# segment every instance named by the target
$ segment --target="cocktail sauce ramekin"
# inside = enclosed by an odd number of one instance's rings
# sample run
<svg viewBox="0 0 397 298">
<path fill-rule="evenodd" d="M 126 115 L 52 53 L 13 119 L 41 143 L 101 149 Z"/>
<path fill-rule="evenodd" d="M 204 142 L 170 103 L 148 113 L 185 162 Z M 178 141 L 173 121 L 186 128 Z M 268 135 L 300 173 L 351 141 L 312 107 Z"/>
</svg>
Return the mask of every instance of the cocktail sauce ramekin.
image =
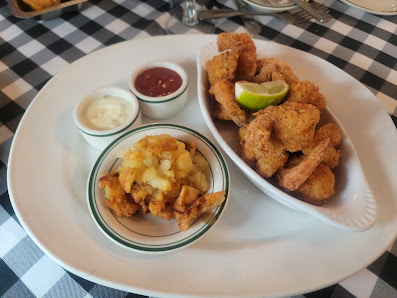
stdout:
<svg viewBox="0 0 397 298">
<path fill-rule="evenodd" d="M 179 113 L 184 107 L 187 101 L 188 89 L 188 76 L 184 68 L 177 64 L 164 61 L 152 61 L 140 66 L 133 71 L 129 81 L 129 87 L 139 100 L 143 115 L 153 119 L 167 119 Z M 135 86 L 135 80 L 143 71 L 156 67 L 162 67 L 170 69 L 174 71 L 180 75 L 182 79 L 182 84 L 176 91 L 168 95 L 160 97 L 153 97 L 145 95 L 138 91 Z"/>
</svg>

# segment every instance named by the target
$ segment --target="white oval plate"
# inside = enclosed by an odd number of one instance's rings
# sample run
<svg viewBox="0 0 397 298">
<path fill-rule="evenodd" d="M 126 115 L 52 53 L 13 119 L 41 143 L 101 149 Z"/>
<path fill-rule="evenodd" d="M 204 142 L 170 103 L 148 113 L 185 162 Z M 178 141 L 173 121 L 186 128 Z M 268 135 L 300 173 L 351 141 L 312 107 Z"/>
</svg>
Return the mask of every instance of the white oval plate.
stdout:
<svg viewBox="0 0 397 298">
<path fill-rule="evenodd" d="M 214 56 L 219 54 L 216 43 L 204 45 L 197 57 L 198 70 L 199 102 L 205 120 L 210 130 L 222 148 L 249 180 L 265 193 L 279 202 L 289 207 L 306 212 L 340 229 L 355 231 L 363 231 L 372 227 L 376 220 L 377 210 L 376 202 L 365 177 L 359 160 L 353 145 L 347 134 L 338 120 L 328 108 L 322 114 L 322 122 L 327 123 L 332 122 L 338 125 L 342 132 L 343 138 L 340 148 L 342 152 L 340 163 L 335 172 L 336 180 L 335 193 L 330 201 L 321 206 L 315 206 L 295 198 L 279 189 L 258 174 L 241 159 L 238 154 L 239 139 L 238 134 L 238 128 L 232 121 L 217 121 L 212 118 L 209 101 L 212 100 L 208 92 L 209 88 L 208 77 L 205 67 L 206 62 Z M 255 40 L 258 58 L 264 57 L 262 53 L 266 53 L 272 43 Z"/>
<path fill-rule="evenodd" d="M 101 154 L 95 163 L 89 177 L 87 185 L 87 197 L 91 215 L 102 232 L 114 242 L 126 248 L 137 252 L 154 254 L 175 251 L 191 245 L 202 237 L 219 219 L 225 210 L 228 201 L 230 177 L 226 163 L 220 152 L 206 137 L 191 129 L 183 126 L 172 124 L 150 124 L 132 130 L 121 136 L 109 145 Z M 116 157 L 119 151 L 129 147 L 148 135 L 159 135 L 161 134 L 169 134 L 182 141 L 194 142 L 197 146 L 198 151 L 205 157 L 209 164 L 209 171 L 207 175 L 210 186 L 209 193 L 220 191 L 226 191 L 226 198 L 223 204 L 217 207 L 211 217 L 197 220 L 187 231 L 181 232 L 174 220 L 169 221 L 149 215 L 136 214 L 130 217 L 117 217 L 105 204 L 104 190 L 99 187 L 98 181 L 101 176 L 116 170 L 121 163 L 120 159 Z"/>
<path fill-rule="evenodd" d="M 375 0 L 340 0 L 346 4 L 364 11 L 367 12 L 374 14 L 381 15 L 396 15 L 397 13 L 397 0 L 379 0 L 373 1 Z"/>
<path fill-rule="evenodd" d="M 369 265 L 381 255 L 395 239 L 397 232 L 397 186 L 395 182 L 397 158 L 395 151 L 397 147 L 396 129 L 384 107 L 368 89 L 340 69 L 324 60 L 276 43 L 269 44 L 267 53 L 284 59 L 297 70 L 299 77 L 316 80 L 323 86 L 323 81 L 330 86 L 322 92 L 333 99 L 328 104 L 338 117 L 355 145 L 367 177 L 378 203 L 378 217 L 374 226 L 365 232 L 355 233 L 340 230 L 305 213 L 288 208 L 268 197 L 248 180 L 224 153 L 232 180 L 229 203 L 223 217 L 202 239 L 186 249 L 159 255 L 136 253 L 116 244 L 103 234 L 92 219 L 86 199 L 87 178 L 100 153 L 87 144 L 73 123 L 72 114 L 73 107 L 81 97 L 91 90 L 109 85 L 128 88 L 128 79 L 133 68 L 145 62 L 164 59 L 180 64 L 187 70 L 190 79 L 189 98 L 182 112 L 166 121 L 191 127 L 203 134 L 223 152 L 208 128 L 202 115 L 197 96 L 197 81 L 196 58 L 203 45 L 216 41 L 216 35 L 188 35 L 184 34 L 133 39 L 101 49 L 78 60 L 52 78 L 40 91 L 24 114 L 13 139 L 8 164 L 7 183 L 12 206 L 19 221 L 29 236 L 48 256 L 70 272 L 90 281 L 125 291 L 156 297 L 221 296 L 225 297 L 290 296 L 314 291 L 339 282 Z M 151 119 L 142 117 L 143 124 L 151 123 Z M 164 278 L 168 276 L 183 276 L 183 282 L 178 278 Z M 366 123 L 363 130 L 357 123 Z"/>
<path fill-rule="evenodd" d="M 295 4 L 290 1 L 286 0 L 243 0 L 252 10 L 271 13 L 275 13 L 289 10 L 293 9 L 297 7 Z"/>
</svg>

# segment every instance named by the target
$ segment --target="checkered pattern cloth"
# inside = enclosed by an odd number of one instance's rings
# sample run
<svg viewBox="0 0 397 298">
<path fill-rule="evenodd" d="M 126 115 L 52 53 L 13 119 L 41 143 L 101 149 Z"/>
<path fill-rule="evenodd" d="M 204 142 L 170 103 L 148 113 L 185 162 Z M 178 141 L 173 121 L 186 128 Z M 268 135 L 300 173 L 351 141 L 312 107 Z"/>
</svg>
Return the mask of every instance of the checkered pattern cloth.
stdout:
<svg viewBox="0 0 397 298">
<path fill-rule="evenodd" d="M 201 33 L 177 24 L 168 29 L 169 15 L 181 16 L 181 6 L 175 2 L 171 10 L 168 2 L 157 0 L 140 1 L 132 0 L 107 0 L 85 3 L 79 11 L 49 20 L 19 19 L 12 16 L 6 2 L 2 0 L 0 4 L 0 286 L 0 297 L 142 297 L 135 294 L 112 289 L 83 279 L 63 269 L 41 251 L 21 227 L 11 205 L 7 190 L 6 175 L 9 152 L 14 133 L 22 116 L 32 100 L 41 88 L 58 72 L 74 61 L 98 49 L 124 40 L 166 34 L 167 30 L 180 34 Z M 320 24 L 312 21 L 297 25 L 292 25 L 270 16 L 257 17 L 262 27 L 261 37 L 270 40 L 311 53 L 324 59 L 342 69 L 367 86 L 376 96 L 396 124 L 397 112 L 397 16 L 377 16 L 358 10 L 338 1 L 331 0 L 323 2 L 329 7 L 334 20 L 326 24 Z M 336 285 L 299 297 L 397 297 L 397 241 L 370 266 Z M 216 20 L 215 33 L 228 32 L 244 32 L 241 18 Z M 234 8 L 232 0 L 200 1 L 208 8 Z"/>
</svg>

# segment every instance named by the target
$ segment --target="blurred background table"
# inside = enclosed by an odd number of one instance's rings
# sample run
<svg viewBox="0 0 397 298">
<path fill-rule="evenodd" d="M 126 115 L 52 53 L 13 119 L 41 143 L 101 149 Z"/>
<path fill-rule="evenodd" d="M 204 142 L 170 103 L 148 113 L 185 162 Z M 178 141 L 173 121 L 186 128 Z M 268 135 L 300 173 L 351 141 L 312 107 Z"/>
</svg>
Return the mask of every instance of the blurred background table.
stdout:
<svg viewBox="0 0 397 298">
<path fill-rule="evenodd" d="M 6 1 L 0 1 L 0 211 L 0 297 L 136 297 L 140 295 L 110 288 L 85 280 L 63 269 L 40 250 L 21 227 L 11 205 L 8 194 L 6 176 L 9 150 L 18 124 L 30 103 L 42 87 L 58 72 L 74 61 L 96 50 L 122 41 L 166 34 L 167 24 L 170 14 L 180 16 L 182 11 L 176 0 L 171 11 L 169 2 L 158 0 L 141 1 L 131 0 L 85 2 L 78 11 L 43 21 L 36 18 L 20 19 L 11 14 Z M 329 7 L 334 19 L 327 24 L 320 24 L 312 21 L 297 25 L 291 25 L 270 16 L 257 17 L 263 32 L 254 38 L 269 40 L 308 52 L 324 59 L 342 69 L 361 82 L 372 91 L 396 124 L 397 104 L 397 16 L 381 16 L 371 14 L 346 5 L 338 0 L 321 1 Z M 397 297 L 397 242 L 394 242 L 375 262 L 344 281 L 316 292 L 304 294 L 305 297 Z M 215 33 L 228 32 L 245 32 L 241 18 L 215 20 Z M 232 1 L 199 1 L 198 7 L 235 8 Z M 172 31 L 178 34 L 202 34 L 194 30 L 177 25 Z"/>
</svg>

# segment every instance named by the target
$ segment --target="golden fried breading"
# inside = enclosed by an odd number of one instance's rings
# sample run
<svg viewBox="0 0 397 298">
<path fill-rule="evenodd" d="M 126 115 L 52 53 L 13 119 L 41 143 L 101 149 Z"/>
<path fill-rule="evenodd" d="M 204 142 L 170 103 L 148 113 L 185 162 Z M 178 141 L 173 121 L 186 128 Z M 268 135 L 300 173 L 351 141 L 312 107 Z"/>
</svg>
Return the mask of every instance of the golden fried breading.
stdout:
<svg viewBox="0 0 397 298">
<path fill-rule="evenodd" d="M 141 200 L 139 203 L 141 212 L 144 214 L 146 214 L 150 213 L 149 204 L 149 202 L 145 200 Z"/>
<path fill-rule="evenodd" d="M 328 138 L 330 139 L 330 146 L 325 152 L 323 157 L 322 162 L 329 166 L 332 170 L 338 166 L 340 157 L 341 155 L 341 151 L 335 148 L 341 144 L 342 136 L 341 132 L 336 124 L 332 123 L 329 123 L 324 125 L 315 131 L 315 134 L 312 142 L 307 146 L 301 149 L 303 154 L 308 155 L 319 142 Z"/>
<path fill-rule="evenodd" d="M 143 201 L 148 197 L 150 193 L 149 194 L 150 189 L 147 188 L 147 187 L 139 185 L 130 186 L 130 193 L 131 194 L 134 201 L 134 202 L 139 203 L 142 201 Z M 122 175 L 126 175 L 125 171 L 121 171 L 119 178 L 120 184 L 121 182 L 120 178 Z M 134 180 L 130 183 L 134 183 L 135 178 Z M 127 179 L 130 181 L 131 181 L 131 179 Z"/>
<path fill-rule="evenodd" d="M 258 62 L 257 67 L 260 66 L 260 67 L 261 68 L 257 69 L 257 73 L 252 80 L 252 82 L 257 83 L 261 83 L 265 82 L 272 81 L 272 74 L 276 72 L 276 68 L 274 64 L 270 63 L 259 63 Z M 259 61 L 263 62 L 262 60 Z"/>
<path fill-rule="evenodd" d="M 334 194 L 335 176 L 327 165 L 320 163 L 313 172 L 308 178 L 296 191 L 296 192 L 300 197 L 303 200 L 311 204 L 317 205 L 321 205 L 327 202 L 330 197 Z"/>
<path fill-rule="evenodd" d="M 148 207 L 149 205 L 149 210 L 152 215 L 158 217 L 168 220 L 174 219 L 173 218 L 173 212 L 169 205 L 165 205 L 167 204 L 163 201 L 150 201 Z"/>
<path fill-rule="evenodd" d="M 34 10 L 36 11 L 39 10 L 49 7 L 53 6 L 58 5 L 61 3 L 61 0 L 21 0 L 28 5 Z"/>
<path fill-rule="evenodd" d="M 105 192 L 106 201 L 106 205 L 115 212 L 117 216 L 130 216 L 136 213 L 140 207 L 139 205 L 134 202 L 130 194 L 125 192 L 119 182 L 118 175 L 117 173 L 110 173 L 99 178 L 99 184 L 101 188 L 104 188 Z"/>
<path fill-rule="evenodd" d="M 208 77 L 210 85 L 215 84 L 218 80 L 222 80 L 224 79 L 232 81 L 236 78 L 236 71 L 240 54 L 236 51 L 228 51 L 215 56 L 210 60 L 206 63 L 205 68 L 208 73 Z"/>
<path fill-rule="evenodd" d="M 251 81 L 255 75 L 256 67 L 256 56 L 255 46 L 253 49 L 250 47 L 248 48 L 243 50 L 239 56 L 238 65 L 236 72 L 236 76 L 235 81 Z"/>
<path fill-rule="evenodd" d="M 340 157 L 341 155 L 341 150 L 339 150 L 331 146 L 326 151 L 323 157 L 322 162 L 332 169 L 336 168 L 339 164 Z"/>
<path fill-rule="evenodd" d="M 203 214 L 215 208 L 224 202 L 226 193 L 223 191 L 207 194 L 197 199 L 191 206 L 190 205 L 187 209 L 182 215 L 177 213 L 175 218 L 181 231 L 184 231 L 188 229 L 190 225 L 191 225 Z"/>
<path fill-rule="evenodd" d="M 283 188 L 288 191 L 294 191 L 298 189 L 306 180 L 313 172 L 320 163 L 322 159 L 324 153 L 329 146 L 330 142 L 330 139 L 326 139 L 318 144 L 311 152 L 308 156 L 307 156 L 298 164 L 292 167 L 279 169 L 276 174 L 276 179 L 279 185 Z"/>
<path fill-rule="evenodd" d="M 187 208 L 189 206 L 198 198 L 201 192 L 197 189 L 189 186 L 187 185 L 183 185 L 179 195 L 177 199 L 174 202 L 172 208 L 180 212 L 184 212 Z"/>
<path fill-rule="evenodd" d="M 285 101 L 302 103 L 311 104 L 317 107 L 321 111 L 325 110 L 326 105 L 326 101 L 324 96 L 320 93 L 319 89 L 320 88 L 313 83 L 309 81 L 299 81 L 301 82 L 294 83 L 290 85 L 289 91 Z"/>
<path fill-rule="evenodd" d="M 222 52 L 226 50 L 239 49 L 244 49 L 248 45 L 252 46 L 253 42 L 250 35 L 246 33 L 233 33 L 223 32 L 225 33 L 220 33 L 217 38 L 217 44 L 219 53 L 220 52 Z"/>
<path fill-rule="evenodd" d="M 273 81 L 278 80 L 283 80 L 289 85 L 294 84 L 292 83 L 298 82 L 298 78 L 293 72 L 290 66 L 284 61 L 278 58 L 272 57 L 268 58 L 265 58 L 267 62 L 267 63 L 271 63 L 275 65 L 276 69 L 276 72 L 272 75 L 272 79 Z"/>
<path fill-rule="evenodd" d="M 257 68 L 256 61 L 256 47 L 250 35 L 246 33 L 236 34 L 238 33 L 222 33 L 218 35 L 217 42 L 219 52 L 229 50 L 238 52 L 239 56 L 238 62 L 238 66 L 236 70 L 236 81 L 250 81 L 254 76 Z"/>
<path fill-rule="evenodd" d="M 242 126 L 239 130 L 239 155 L 250 167 L 254 167 L 256 160 L 256 151 L 251 147 L 247 145 L 246 138 L 247 128 Z"/>
<path fill-rule="evenodd" d="M 288 152 L 296 152 L 307 146 L 312 142 L 314 136 L 316 124 L 320 121 L 320 111 L 314 106 L 310 104 L 304 104 L 291 102 L 287 102 L 278 106 L 279 109 L 275 120 L 274 129 L 274 136 L 281 141 Z"/>
<path fill-rule="evenodd" d="M 273 118 L 278 108 L 273 105 L 254 114 L 257 117 L 249 123 L 245 128 L 240 128 L 239 132 L 240 142 L 240 154 L 243 160 L 245 160 L 251 167 L 255 167 L 257 172 L 263 177 L 270 178 L 278 169 L 283 167 L 288 158 L 288 154 L 285 149 L 283 144 L 278 140 L 272 136 L 272 132 L 274 124 Z"/>
<path fill-rule="evenodd" d="M 293 72 L 291 68 L 287 63 L 280 59 L 273 57 L 269 58 L 264 58 L 257 60 L 257 75 L 253 78 L 252 82 L 261 83 L 266 81 L 270 81 L 283 80 L 289 85 L 293 84 L 298 82 L 298 78 Z"/>
<path fill-rule="evenodd" d="M 225 109 L 220 103 L 216 102 L 214 103 L 213 104 L 212 114 L 216 119 L 221 120 L 232 120 L 230 116 L 226 111 Z"/>
<path fill-rule="evenodd" d="M 268 178 L 272 177 L 276 171 L 282 168 L 288 159 L 288 154 L 281 142 L 274 138 L 271 138 L 267 143 L 266 150 L 258 159 L 255 165 L 258 173 L 260 175 L 263 177 Z"/>
<path fill-rule="evenodd" d="M 319 141 L 323 140 L 327 138 L 330 138 L 330 145 L 334 147 L 338 147 L 341 144 L 342 140 L 342 134 L 339 128 L 336 124 L 332 123 L 328 123 L 316 130 L 316 133 L 314 139 L 315 141 Z"/>
<path fill-rule="evenodd" d="M 258 111 L 259 112 L 254 113 L 255 119 L 251 121 L 246 125 L 247 129 L 245 140 L 248 146 L 257 150 L 261 150 L 263 143 L 269 141 L 274 127 L 275 120 L 274 114 L 279 107 L 274 106 L 270 106 L 266 108 Z"/>
<path fill-rule="evenodd" d="M 209 93 L 213 95 L 218 103 L 222 104 L 223 112 L 227 114 L 233 122 L 234 122 L 240 127 L 247 123 L 247 119 L 246 114 L 240 107 L 235 98 L 234 88 L 234 84 L 227 80 L 219 80 L 210 88 Z"/>
</svg>

